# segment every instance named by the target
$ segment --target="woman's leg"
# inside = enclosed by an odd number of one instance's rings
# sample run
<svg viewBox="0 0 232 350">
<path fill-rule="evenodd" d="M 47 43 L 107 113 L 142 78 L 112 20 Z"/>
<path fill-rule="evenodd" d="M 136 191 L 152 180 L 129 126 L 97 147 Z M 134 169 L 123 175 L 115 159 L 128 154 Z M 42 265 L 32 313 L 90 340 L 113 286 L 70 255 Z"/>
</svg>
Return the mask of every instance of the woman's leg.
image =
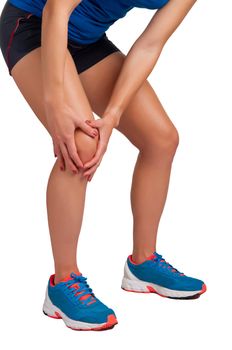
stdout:
<svg viewBox="0 0 232 350">
<path fill-rule="evenodd" d="M 131 204 L 133 216 L 133 236 L 134 240 L 133 249 L 133 258 L 135 262 L 139 263 L 143 261 L 156 250 L 156 239 L 159 222 L 165 203 L 167 195 L 172 162 L 178 143 L 178 132 L 166 113 L 153 89 L 147 80 L 145 81 L 132 100 L 123 114 L 117 129 L 125 135 L 139 150 L 139 152 L 133 175 L 131 191 Z M 106 62 L 102 61 L 98 66 L 98 69 L 88 71 L 82 81 L 86 91 L 89 92 L 88 97 L 94 112 L 100 116 L 102 115 L 109 99 L 117 76 L 125 58 L 123 54 L 119 53 L 111 57 L 111 61 Z M 91 84 L 91 81 L 100 82 L 101 88 L 96 84 Z M 103 82 L 102 78 L 103 74 L 105 78 Z"/>
<path fill-rule="evenodd" d="M 163 211 L 167 195 L 173 158 L 179 141 L 178 132 L 166 114 L 154 91 L 148 82 L 145 82 L 136 97 L 130 105 L 124 116 L 133 115 L 135 119 L 137 114 L 142 105 L 142 113 L 135 123 L 136 130 L 135 134 L 130 132 L 132 139 L 140 151 L 138 155 L 132 179 L 131 194 L 131 204 L 133 216 L 133 260 L 137 263 L 141 263 L 156 250 L 156 242 L 159 222 Z M 126 117 L 119 128 L 122 132 L 130 128 L 130 117 Z"/>
<path fill-rule="evenodd" d="M 143 260 L 155 250 L 157 229 L 164 205 L 167 193 L 169 181 L 172 160 L 178 143 L 178 134 L 173 124 L 165 112 L 154 91 L 146 80 L 123 114 L 117 129 L 121 132 L 139 149 L 139 153 L 134 172 L 131 191 L 131 201 L 134 224 L 133 234 L 134 238 L 133 257 L 135 261 L 139 262 Z M 93 111 L 101 117 L 107 105 L 115 83 L 125 58 L 124 54 L 117 52 L 110 55 L 80 75 L 81 81 Z M 28 85 L 26 98 L 40 120 L 45 124 L 41 102 L 41 88 L 39 94 L 34 87 L 34 82 L 39 80 L 40 74 L 38 69 L 32 70 L 32 75 L 28 74 L 27 85 L 21 77 L 22 86 Z M 15 67 L 15 79 L 20 82 L 20 70 L 22 77 L 26 76 L 23 72 L 28 71 L 29 55 L 31 55 L 31 66 L 35 65 L 39 68 L 40 60 L 39 55 L 33 54 L 34 51 L 21 60 L 21 69 L 18 69 L 19 73 L 16 72 L 18 63 Z M 75 247 L 78 235 L 76 228 L 81 225 L 81 221 L 74 224 L 72 230 L 74 239 L 70 246 Z M 62 231 L 61 238 L 65 240 L 64 231 Z M 57 233 L 50 232 L 52 237 Z M 63 251 L 61 255 L 67 256 Z M 72 81 L 71 75 L 68 81 Z M 62 259 L 59 252 L 58 256 Z M 24 68 L 22 62 L 24 59 Z M 75 102 L 79 99 L 76 97 Z"/>
<path fill-rule="evenodd" d="M 133 216 L 133 235 L 134 239 L 133 250 L 133 259 L 137 264 L 132 263 L 131 259 L 127 259 L 124 268 L 124 275 L 121 287 L 126 290 L 140 292 L 155 292 L 167 297 L 178 298 L 196 298 L 206 291 L 206 287 L 203 281 L 180 274 L 158 255 L 153 255 L 156 250 L 156 237 L 160 220 L 167 195 L 172 163 L 179 141 L 178 132 L 166 113 L 154 91 L 148 81 L 146 80 L 128 105 L 122 116 L 117 129 L 124 134 L 139 151 L 133 175 L 131 190 L 131 204 Z M 88 97 L 94 112 L 101 116 L 106 107 L 119 72 L 125 59 L 123 54 L 112 55 L 108 61 L 103 61 L 93 70 L 88 70 L 82 82 L 86 91 L 90 93 Z M 140 263 L 152 255 L 152 262 L 147 261 L 141 267 Z M 91 82 L 97 82 L 94 86 Z"/>
<path fill-rule="evenodd" d="M 55 281 L 56 283 L 72 271 L 77 273 L 79 272 L 76 260 L 76 254 L 77 244 L 83 216 L 87 179 L 79 174 L 75 175 L 67 171 L 61 171 L 59 167 L 59 162 L 56 160 L 49 177 L 47 189 L 47 206 L 48 222 L 51 239 L 55 268 Z M 12 75 L 18 87 L 28 103 L 48 132 L 49 130 L 46 121 L 42 99 L 41 63 L 40 58 L 40 48 L 32 51 L 21 59 L 14 67 L 12 71 Z M 96 151 L 97 139 L 92 138 L 80 130 L 76 130 L 75 135 L 75 139 L 79 154 L 83 162 L 90 160 Z M 78 82 L 75 78 L 77 74 L 72 58 L 68 54 L 65 74 L 65 91 L 67 100 L 75 107 L 79 98 L 75 93 L 75 87 Z"/>
</svg>

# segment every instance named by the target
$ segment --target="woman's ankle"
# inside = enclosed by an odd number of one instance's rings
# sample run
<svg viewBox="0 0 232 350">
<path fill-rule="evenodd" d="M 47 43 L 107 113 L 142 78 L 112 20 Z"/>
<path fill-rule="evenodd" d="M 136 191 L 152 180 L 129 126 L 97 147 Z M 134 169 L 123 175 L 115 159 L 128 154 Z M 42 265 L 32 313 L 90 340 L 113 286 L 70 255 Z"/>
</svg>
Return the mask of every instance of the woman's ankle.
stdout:
<svg viewBox="0 0 232 350">
<path fill-rule="evenodd" d="M 153 247 L 152 249 L 148 249 L 143 251 L 133 251 L 132 256 L 132 260 L 137 264 L 143 263 L 143 262 L 147 260 L 147 258 L 151 256 L 154 252 L 155 251 Z"/>
<path fill-rule="evenodd" d="M 78 275 L 80 274 L 80 272 L 78 268 L 76 267 L 74 267 L 72 268 L 59 270 L 55 270 L 55 274 L 54 281 L 55 284 L 59 283 L 61 281 L 71 274 L 72 272 Z"/>
</svg>

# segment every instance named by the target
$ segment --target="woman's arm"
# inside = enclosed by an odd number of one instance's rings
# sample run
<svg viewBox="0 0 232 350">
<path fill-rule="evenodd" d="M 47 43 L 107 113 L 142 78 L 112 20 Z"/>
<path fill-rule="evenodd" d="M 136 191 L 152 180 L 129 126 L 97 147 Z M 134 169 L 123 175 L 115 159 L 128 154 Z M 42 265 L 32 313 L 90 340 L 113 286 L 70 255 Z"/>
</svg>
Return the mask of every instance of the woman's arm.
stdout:
<svg viewBox="0 0 232 350">
<path fill-rule="evenodd" d="M 56 100 L 63 99 L 63 91 L 64 69 L 67 48 L 68 36 L 68 23 L 70 15 L 75 8 L 82 0 L 47 0 L 47 1 L 43 9 L 42 18 L 41 45 L 42 74 L 44 90 L 44 98 L 45 102 L 52 103 Z"/>
<path fill-rule="evenodd" d="M 146 28 L 133 45 L 129 51 L 126 58 L 114 87 L 112 94 L 104 113 L 104 117 L 114 120 L 116 125 L 118 125 L 122 114 L 125 109 L 134 95 L 146 79 L 153 69 L 159 57 L 163 47 L 171 35 L 176 29 L 182 21 L 197 0 L 170 0 L 167 4 L 156 12 Z"/>
<path fill-rule="evenodd" d="M 78 75 L 79 82 L 76 89 L 77 96 L 80 96 L 80 100 L 76 102 L 76 107 L 68 105 L 64 87 L 65 64 L 67 59 L 68 47 L 67 49 L 68 39 L 68 24 L 69 18 L 74 9 L 83 0 L 47 0 L 42 13 L 41 51 L 41 55 L 43 90 L 43 99 L 47 123 L 53 142 L 54 154 L 59 157 L 60 165 L 64 170 L 66 168 L 72 171 L 78 171 L 78 168 L 84 166 L 77 152 L 74 135 L 77 128 L 79 128 L 90 136 L 97 135 L 97 130 L 95 130 L 84 122 L 83 113 L 86 118 L 93 117 L 92 112 L 87 97 L 83 98 L 84 90 Z"/>
</svg>

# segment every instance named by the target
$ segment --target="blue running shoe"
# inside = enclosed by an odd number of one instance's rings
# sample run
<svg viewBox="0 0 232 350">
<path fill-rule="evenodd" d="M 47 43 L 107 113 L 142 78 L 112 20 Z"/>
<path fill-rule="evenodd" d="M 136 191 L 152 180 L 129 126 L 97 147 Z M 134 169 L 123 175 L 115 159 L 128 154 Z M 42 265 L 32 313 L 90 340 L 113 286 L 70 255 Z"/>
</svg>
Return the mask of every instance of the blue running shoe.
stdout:
<svg viewBox="0 0 232 350">
<path fill-rule="evenodd" d="M 197 298 L 206 291 L 206 286 L 203 281 L 195 278 L 189 277 L 179 271 L 167 262 L 165 260 L 161 255 L 155 252 L 143 262 L 137 265 L 132 259 L 132 255 L 128 256 L 124 269 L 124 275 L 121 288 L 127 291 L 138 292 L 156 293 L 161 296 L 176 299 L 193 299 Z"/>
<path fill-rule="evenodd" d="M 114 311 L 101 302 L 94 294 L 92 290 L 86 282 L 87 278 L 81 275 L 83 274 L 78 275 L 72 272 L 72 273 L 55 285 L 54 280 L 55 275 L 51 275 L 48 282 L 43 309 L 44 314 L 56 319 L 63 319 L 63 320 L 67 327 L 76 330 L 102 330 L 112 328 L 118 323 Z"/>
</svg>

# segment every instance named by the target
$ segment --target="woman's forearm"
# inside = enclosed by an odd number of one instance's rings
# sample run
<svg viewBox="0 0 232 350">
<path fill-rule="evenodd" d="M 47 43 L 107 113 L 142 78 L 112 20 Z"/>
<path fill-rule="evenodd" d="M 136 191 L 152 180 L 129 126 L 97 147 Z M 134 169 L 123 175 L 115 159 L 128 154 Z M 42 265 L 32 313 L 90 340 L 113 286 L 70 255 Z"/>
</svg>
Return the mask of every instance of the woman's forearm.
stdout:
<svg viewBox="0 0 232 350">
<path fill-rule="evenodd" d="M 139 44 L 135 42 L 132 46 L 128 53 L 126 57 L 119 75 L 114 87 L 112 94 L 105 111 L 105 115 L 114 118 L 118 123 L 123 112 L 126 108 L 132 98 L 139 88 L 149 75 L 153 69 L 159 57 L 162 50 L 162 46 L 158 45 L 151 47 L 146 47 Z"/>
<path fill-rule="evenodd" d="M 161 53 L 162 49 L 162 45 L 146 46 L 142 45 L 138 41 L 133 44 L 128 53 L 126 57 L 119 75 L 114 87 L 112 94 L 105 111 L 105 115 L 110 115 L 118 121 L 132 98 L 152 71 Z"/>
<path fill-rule="evenodd" d="M 70 0 L 66 2 L 60 1 L 47 1 L 47 2 L 43 10 L 42 19 L 41 44 L 41 51 L 42 73 L 44 98 L 45 102 L 58 101 L 63 98 L 64 69 L 67 51 L 68 33 L 68 24 L 69 18 L 78 1 L 72 1 L 72 4 Z"/>
<path fill-rule="evenodd" d="M 133 96 L 151 72 L 155 65 L 165 44 L 169 38 L 177 28 L 186 16 L 192 7 L 196 2 L 196 0 L 169 0 L 166 4 L 156 12 L 142 34 L 140 36 L 135 42 L 131 48 L 125 60 L 109 101 L 105 112 L 105 116 L 113 117 L 118 123 L 122 114 Z"/>
</svg>

